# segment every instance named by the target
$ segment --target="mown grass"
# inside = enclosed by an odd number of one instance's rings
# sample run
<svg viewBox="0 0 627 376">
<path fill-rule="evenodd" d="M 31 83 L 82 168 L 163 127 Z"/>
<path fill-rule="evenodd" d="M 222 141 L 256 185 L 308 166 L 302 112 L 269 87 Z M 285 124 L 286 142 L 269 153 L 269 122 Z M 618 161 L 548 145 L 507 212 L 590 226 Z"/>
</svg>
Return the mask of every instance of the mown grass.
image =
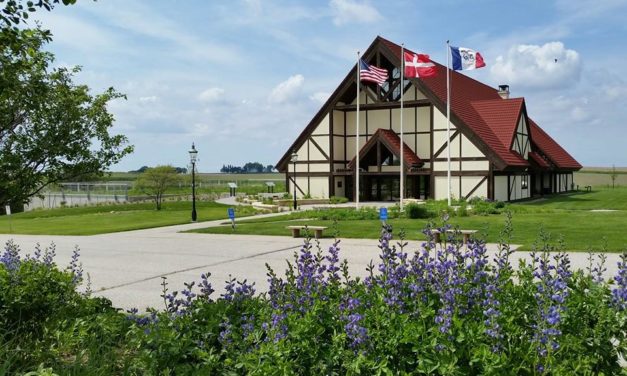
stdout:
<svg viewBox="0 0 627 376">
<path fill-rule="evenodd" d="M 627 227 L 627 187 L 614 189 L 601 189 L 588 193 L 580 193 L 565 195 L 559 195 L 531 202 L 511 204 L 506 207 L 513 213 L 514 233 L 512 243 L 519 244 L 525 249 L 530 249 L 542 228 L 556 238 L 562 236 L 565 242 L 566 249 L 575 251 L 598 250 L 621 251 L 627 249 L 627 236 L 624 232 Z M 230 227 L 218 227 L 195 230 L 195 232 L 230 234 L 289 235 L 288 225 L 313 225 L 330 227 L 325 233 L 326 237 L 333 237 L 332 229 L 335 225 L 342 238 L 369 238 L 376 239 L 379 235 L 380 223 L 377 219 L 359 220 L 342 220 L 340 215 L 335 223 L 332 219 L 323 220 L 315 219 L 307 221 L 307 212 L 300 212 L 292 216 L 266 218 L 239 224 L 234 232 Z M 476 215 L 449 218 L 450 223 L 463 229 L 475 229 L 486 235 L 487 242 L 497 242 L 505 221 L 503 213 L 484 216 Z M 408 239 L 421 240 L 426 238 L 421 232 L 430 220 L 400 218 L 387 221 L 397 230 L 405 230 Z M 592 209 L 608 209 L 617 211 L 593 212 Z"/>
<path fill-rule="evenodd" d="M 191 219 L 191 202 L 183 201 L 165 202 L 162 210 L 156 211 L 154 203 L 140 203 L 64 208 L 45 210 L 39 210 L 0 217 L 0 233 L 22 234 L 77 235 L 89 235 L 134 230 L 188 223 Z M 198 221 L 206 221 L 227 218 L 227 210 L 228 206 L 211 202 L 199 201 L 197 206 Z M 251 208 L 239 207 L 237 217 L 251 215 L 255 211 Z"/>
</svg>

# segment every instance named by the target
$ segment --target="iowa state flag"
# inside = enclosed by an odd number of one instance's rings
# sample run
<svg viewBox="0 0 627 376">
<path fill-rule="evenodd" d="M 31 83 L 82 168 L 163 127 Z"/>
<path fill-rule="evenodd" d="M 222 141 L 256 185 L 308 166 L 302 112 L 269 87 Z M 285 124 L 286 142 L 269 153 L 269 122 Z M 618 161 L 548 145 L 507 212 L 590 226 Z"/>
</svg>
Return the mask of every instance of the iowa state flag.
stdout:
<svg viewBox="0 0 627 376">
<path fill-rule="evenodd" d="M 452 66 L 453 70 L 470 70 L 483 67 L 486 65 L 480 53 L 468 48 L 450 46 L 452 58 Z"/>
<path fill-rule="evenodd" d="M 423 54 L 417 54 L 409 52 L 404 52 L 404 64 L 405 66 L 404 71 L 405 77 L 411 78 L 422 77 L 431 77 L 436 75 L 436 71 L 435 64 L 430 60 L 429 55 Z"/>
</svg>

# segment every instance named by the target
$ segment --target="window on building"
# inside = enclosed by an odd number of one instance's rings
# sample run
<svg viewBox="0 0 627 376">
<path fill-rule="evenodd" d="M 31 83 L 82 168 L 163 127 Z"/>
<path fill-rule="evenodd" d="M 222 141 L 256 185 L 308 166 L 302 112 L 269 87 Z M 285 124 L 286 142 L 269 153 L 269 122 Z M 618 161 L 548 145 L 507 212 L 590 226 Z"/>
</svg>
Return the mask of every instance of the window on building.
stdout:
<svg viewBox="0 0 627 376">
<path fill-rule="evenodd" d="M 529 176 L 527 174 L 523 174 L 521 178 L 521 185 L 522 189 L 526 189 L 528 188 L 528 184 Z"/>
</svg>

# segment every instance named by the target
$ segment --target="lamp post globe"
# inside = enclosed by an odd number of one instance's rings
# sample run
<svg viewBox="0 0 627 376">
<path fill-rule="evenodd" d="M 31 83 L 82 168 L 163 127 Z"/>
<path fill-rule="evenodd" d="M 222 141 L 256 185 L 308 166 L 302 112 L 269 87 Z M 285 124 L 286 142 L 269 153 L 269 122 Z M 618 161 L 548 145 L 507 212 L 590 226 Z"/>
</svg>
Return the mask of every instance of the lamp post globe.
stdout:
<svg viewBox="0 0 627 376">
<path fill-rule="evenodd" d="M 298 154 L 294 150 L 291 156 L 291 161 L 293 164 L 293 183 L 294 187 L 293 204 L 293 210 L 297 210 L 296 186 L 296 163 L 298 159 Z"/>
<path fill-rule="evenodd" d="M 192 211 L 191 215 L 192 219 L 192 222 L 196 222 L 197 218 L 197 215 L 195 201 L 195 165 L 197 158 L 198 151 L 196 149 L 194 143 L 192 143 L 192 146 L 190 151 L 189 149 L 189 153 L 192 170 Z"/>
</svg>

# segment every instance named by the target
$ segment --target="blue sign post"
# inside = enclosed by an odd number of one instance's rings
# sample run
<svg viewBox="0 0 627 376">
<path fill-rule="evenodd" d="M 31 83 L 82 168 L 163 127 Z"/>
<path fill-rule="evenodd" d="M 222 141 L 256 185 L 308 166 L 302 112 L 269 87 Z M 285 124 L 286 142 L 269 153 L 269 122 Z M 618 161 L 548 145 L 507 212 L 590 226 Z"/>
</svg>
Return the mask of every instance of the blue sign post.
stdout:
<svg viewBox="0 0 627 376">
<path fill-rule="evenodd" d="M 235 212 L 234 208 L 228 208 L 227 211 L 228 215 L 231 220 L 232 228 L 234 231 L 235 227 Z"/>
<path fill-rule="evenodd" d="M 384 208 L 380 208 L 379 213 L 380 219 L 385 226 L 385 223 L 388 218 L 388 212 L 387 208 L 383 207 Z"/>
</svg>

